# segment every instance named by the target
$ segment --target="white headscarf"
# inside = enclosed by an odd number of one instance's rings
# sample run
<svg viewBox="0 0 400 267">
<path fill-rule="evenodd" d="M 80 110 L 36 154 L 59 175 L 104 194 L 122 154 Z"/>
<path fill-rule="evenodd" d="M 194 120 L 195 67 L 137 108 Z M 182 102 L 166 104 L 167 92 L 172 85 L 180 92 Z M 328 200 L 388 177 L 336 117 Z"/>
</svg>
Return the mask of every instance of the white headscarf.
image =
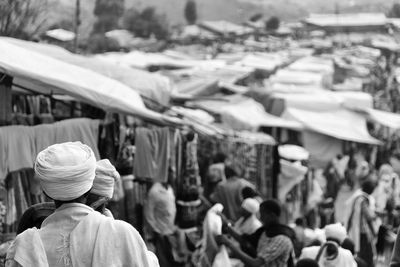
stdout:
<svg viewBox="0 0 400 267">
<path fill-rule="evenodd" d="M 332 224 L 325 226 L 325 235 L 327 239 L 332 238 L 336 239 L 337 240 L 341 243 L 344 241 L 347 236 L 347 232 L 345 227 L 341 224 L 339 223 L 335 223 L 337 224 Z"/>
<path fill-rule="evenodd" d="M 63 201 L 67 201 L 75 199 L 81 196 L 85 193 L 89 191 L 92 186 L 95 175 L 96 161 L 94 154 L 90 147 L 79 142 L 68 142 L 50 146 L 39 153 L 37 156 L 35 164 L 35 171 L 44 192 L 53 199 Z"/>
<path fill-rule="evenodd" d="M 96 174 L 91 191 L 91 193 L 101 196 L 105 197 L 112 198 L 114 190 L 114 184 L 120 177 L 120 176 L 116 169 L 110 162 L 108 159 L 97 161 Z"/>
<path fill-rule="evenodd" d="M 260 204 L 256 199 L 252 198 L 246 198 L 242 203 L 241 207 L 252 214 L 257 214 L 259 210 Z"/>
</svg>

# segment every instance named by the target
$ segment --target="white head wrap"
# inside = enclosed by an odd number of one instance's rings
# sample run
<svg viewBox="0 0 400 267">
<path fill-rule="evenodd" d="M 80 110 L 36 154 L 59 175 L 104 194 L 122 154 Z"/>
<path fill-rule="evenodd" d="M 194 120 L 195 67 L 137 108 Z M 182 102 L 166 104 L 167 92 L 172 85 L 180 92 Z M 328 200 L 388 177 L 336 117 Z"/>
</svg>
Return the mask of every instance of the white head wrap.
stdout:
<svg viewBox="0 0 400 267">
<path fill-rule="evenodd" d="M 35 163 L 35 171 L 44 192 L 51 198 L 56 200 L 67 201 L 75 199 L 81 196 L 85 193 L 89 191 L 92 186 L 95 175 L 96 161 L 94 154 L 91 148 L 79 142 L 68 142 L 50 146 L 38 154 Z"/>
<path fill-rule="evenodd" d="M 114 190 L 114 184 L 120 177 L 120 176 L 116 169 L 110 162 L 108 159 L 97 161 L 96 174 L 91 191 L 91 193 L 101 196 L 105 197 L 112 198 Z"/>
<path fill-rule="evenodd" d="M 259 210 L 260 204 L 256 199 L 250 198 L 246 198 L 242 203 L 241 207 L 252 214 L 256 214 Z"/>
<path fill-rule="evenodd" d="M 327 239 L 332 238 L 337 240 L 341 243 L 344 241 L 347 236 L 347 232 L 345 227 L 341 224 L 339 223 L 335 223 L 337 224 L 331 224 L 326 226 L 325 229 L 325 235 Z"/>
</svg>

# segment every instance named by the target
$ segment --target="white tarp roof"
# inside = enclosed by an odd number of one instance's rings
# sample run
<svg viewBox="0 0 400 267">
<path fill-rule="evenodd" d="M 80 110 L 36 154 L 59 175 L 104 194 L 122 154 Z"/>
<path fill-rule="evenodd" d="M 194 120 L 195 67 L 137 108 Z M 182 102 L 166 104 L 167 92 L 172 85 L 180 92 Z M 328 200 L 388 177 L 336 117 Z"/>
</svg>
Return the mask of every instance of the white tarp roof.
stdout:
<svg viewBox="0 0 400 267">
<path fill-rule="evenodd" d="M 307 23 L 324 27 L 335 26 L 383 26 L 387 23 L 387 19 L 384 13 L 351 13 L 347 14 L 312 14 L 304 21 Z"/>
<path fill-rule="evenodd" d="M 30 42 L 12 38 L 0 37 L 0 39 L 22 47 L 74 65 L 92 70 L 98 73 L 121 82 L 136 91 L 142 96 L 152 100 L 163 105 L 168 105 L 173 88 L 171 81 L 166 77 L 156 74 L 111 63 L 90 57 L 74 54 L 58 46 L 47 44 Z"/>
<path fill-rule="evenodd" d="M 308 110 L 317 112 L 322 111 L 330 111 L 339 109 L 343 107 L 362 108 L 373 108 L 373 100 L 370 94 L 362 92 L 334 92 L 323 90 L 315 90 L 314 92 L 294 94 L 288 93 L 289 94 L 281 93 L 273 93 L 271 98 L 278 100 L 273 103 L 271 108 L 275 110 L 283 110 L 286 108 L 294 108 Z"/>
<path fill-rule="evenodd" d="M 330 136 L 338 139 L 361 143 L 372 144 L 380 144 L 380 141 L 372 137 L 368 132 L 366 125 L 366 121 L 365 117 L 357 113 L 344 109 L 340 109 L 328 111 L 322 111 L 318 112 L 293 108 L 287 108 L 283 116 L 284 117 L 290 119 L 294 119 L 302 123 L 306 129 L 322 134 Z"/>
<path fill-rule="evenodd" d="M 201 69 L 213 69 L 225 66 L 226 62 L 222 60 L 181 60 L 174 58 L 168 56 L 160 53 L 146 53 L 138 51 L 133 51 L 129 53 L 106 53 L 101 55 L 97 55 L 96 58 L 117 64 L 139 69 L 146 69 L 152 66 L 168 67 L 177 68 L 193 68 L 195 67 Z"/>
<path fill-rule="evenodd" d="M 192 106 L 204 109 L 212 113 L 219 114 L 224 124 L 235 130 L 250 130 L 254 131 L 260 127 L 276 127 L 293 129 L 298 130 L 303 128 L 298 122 L 277 117 L 266 112 L 261 104 L 249 98 L 238 95 L 234 95 L 229 97 L 225 97 L 225 101 L 198 101 L 191 103 Z"/>
<path fill-rule="evenodd" d="M 4 73 L 14 77 L 14 84 L 21 85 L 29 89 L 36 90 L 42 93 L 48 93 L 63 94 L 71 96 L 79 100 L 107 110 L 125 113 L 140 116 L 145 118 L 159 121 L 162 119 L 162 115 L 147 109 L 144 104 L 139 94 L 125 85 L 115 80 L 106 77 L 90 70 L 66 63 L 61 61 L 10 43 L 0 38 L 0 69 Z"/>
<path fill-rule="evenodd" d="M 360 109 L 358 108 L 353 108 L 349 107 L 349 109 L 359 113 L 369 119 L 384 126 L 388 127 L 395 130 L 400 129 L 400 114 L 369 108 Z"/>
<path fill-rule="evenodd" d="M 383 125 L 393 129 L 400 129 L 400 114 L 397 114 L 389 112 L 373 109 L 367 109 L 367 111 L 371 119 Z"/>
<path fill-rule="evenodd" d="M 52 29 L 54 30 L 49 30 L 45 32 L 45 35 L 52 38 L 60 41 L 65 42 L 71 41 L 75 39 L 75 33 L 73 32 L 62 29 Z"/>
</svg>

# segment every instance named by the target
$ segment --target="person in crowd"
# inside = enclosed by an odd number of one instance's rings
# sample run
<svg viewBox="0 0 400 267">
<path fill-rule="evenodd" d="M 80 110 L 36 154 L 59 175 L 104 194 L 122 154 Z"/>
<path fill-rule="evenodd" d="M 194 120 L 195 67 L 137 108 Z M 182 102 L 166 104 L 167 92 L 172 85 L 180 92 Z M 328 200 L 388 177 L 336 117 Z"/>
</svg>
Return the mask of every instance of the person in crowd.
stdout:
<svg viewBox="0 0 400 267">
<path fill-rule="evenodd" d="M 96 175 L 93 184 L 93 186 L 88 196 L 88 205 L 97 211 L 109 217 L 113 218 L 111 211 L 106 208 L 108 201 L 112 198 L 114 191 L 114 185 L 116 181 L 120 179 L 120 176 L 116 169 L 110 162 L 108 159 L 104 159 L 97 162 L 96 171 Z"/>
<path fill-rule="evenodd" d="M 157 257 L 158 256 L 161 267 L 166 266 L 175 266 L 176 264 L 173 252 L 175 241 L 176 231 L 177 229 L 175 225 L 176 211 L 175 196 L 172 187 L 167 183 L 169 182 L 163 183 L 156 182 L 150 187 L 144 207 L 144 216 L 153 233 L 153 240 L 155 247 Z"/>
<path fill-rule="evenodd" d="M 130 224 L 104 216 L 86 205 L 88 195 L 95 177 L 96 161 L 93 151 L 87 146 L 79 142 L 69 142 L 50 146 L 38 154 L 35 163 L 35 172 L 39 179 L 41 187 L 46 195 L 54 201 L 56 210 L 42 222 L 41 229 L 31 228 L 18 235 L 8 250 L 6 261 L 6 266 L 10 267 L 25 266 L 47 267 L 76 266 L 158 266 L 157 258 L 147 248 L 141 236 Z"/>
<path fill-rule="evenodd" d="M 35 227 L 38 229 L 40 228 L 43 221 L 56 210 L 55 206 L 53 202 L 45 202 L 43 203 L 39 203 L 31 206 L 25 211 L 20 219 L 17 230 L 17 235 L 23 232 L 28 229 Z"/>
<path fill-rule="evenodd" d="M 298 258 L 299 255 L 300 257 L 301 251 L 305 245 L 306 241 L 305 228 L 305 223 L 303 218 L 297 218 L 295 221 L 295 227 L 293 228 L 296 235 L 296 241 L 294 249 L 295 249 L 295 254 Z"/>
<path fill-rule="evenodd" d="M 251 183 L 244 179 L 239 177 L 240 172 L 237 167 L 230 163 L 225 164 L 225 171 L 226 181 L 221 182 L 217 185 L 213 194 L 211 194 L 210 199 L 213 203 L 221 203 L 224 207 L 223 213 L 229 220 L 234 221 L 238 220 L 240 216 L 240 211 L 243 200 L 242 194 L 244 188 L 248 187 L 255 188 Z"/>
<path fill-rule="evenodd" d="M 221 182 L 226 180 L 225 173 L 225 165 L 226 155 L 222 153 L 217 153 L 214 158 L 213 163 L 208 168 L 207 176 L 207 180 L 205 184 L 205 190 L 204 194 L 207 199 L 214 191 L 217 184 Z"/>
<path fill-rule="evenodd" d="M 368 178 L 361 183 L 361 190 L 356 190 L 351 198 L 350 197 L 349 203 L 351 206 L 351 211 L 347 221 L 347 230 L 350 238 L 354 241 L 356 254 L 366 262 L 369 267 L 374 265 L 375 248 L 374 244 L 374 240 L 376 236 L 376 232 L 374 223 L 376 218 L 374 212 L 372 203 L 374 203 L 373 199 L 371 196 L 376 186 L 375 180 L 371 178 Z"/>
<path fill-rule="evenodd" d="M 351 252 L 341 247 L 342 242 L 344 241 L 347 235 L 346 230 L 339 222 L 335 224 L 330 224 L 325 227 L 325 232 L 327 243 L 317 246 L 307 247 L 303 249 L 301 254 L 300 259 L 308 258 L 317 260 L 321 267 L 335 266 L 350 267 L 355 267 L 357 266 L 353 256 Z"/>
<path fill-rule="evenodd" d="M 349 250 L 352 254 L 356 262 L 358 267 L 367 267 L 367 266 L 366 262 L 357 256 L 355 254 L 354 247 L 354 243 L 350 238 L 346 237 L 344 241 L 342 243 L 342 248 L 345 249 Z"/>
<path fill-rule="evenodd" d="M 308 258 L 306 259 L 301 259 L 296 263 L 296 267 L 319 267 L 319 265 L 317 261 L 313 259 L 308 259 Z"/>
<path fill-rule="evenodd" d="M 242 205 L 242 209 L 241 211 L 242 215 L 234 225 L 234 228 L 237 232 L 238 233 L 242 235 L 244 234 L 251 235 L 261 227 L 262 227 L 262 223 L 260 221 L 257 217 L 257 215 L 259 211 L 260 203 L 255 199 L 251 198 L 247 198 L 243 201 Z"/>
<path fill-rule="evenodd" d="M 258 240 L 252 244 L 256 244 L 253 250 L 256 252 L 254 256 L 245 252 L 240 248 L 236 246 L 234 241 L 230 240 L 226 235 L 222 235 L 218 238 L 218 242 L 227 246 L 232 252 L 234 257 L 242 261 L 246 266 L 257 267 L 281 267 L 294 266 L 293 255 L 293 243 L 295 239 L 295 232 L 289 227 L 279 223 L 279 218 L 281 214 L 281 208 L 279 203 L 275 200 L 267 200 L 260 204 L 260 218 L 264 226 L 257 231 L 251 237 Z M 232 237 L 236 239 L 236 235 Z M 237 240 L 240 242 L 243 240 Z"/>
</svg>

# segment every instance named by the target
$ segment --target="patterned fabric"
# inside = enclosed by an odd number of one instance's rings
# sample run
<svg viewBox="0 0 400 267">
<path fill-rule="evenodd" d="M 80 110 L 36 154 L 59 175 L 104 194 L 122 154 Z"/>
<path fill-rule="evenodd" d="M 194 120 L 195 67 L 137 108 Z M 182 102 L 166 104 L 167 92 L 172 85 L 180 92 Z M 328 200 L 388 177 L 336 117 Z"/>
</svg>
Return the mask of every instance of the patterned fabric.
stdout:
<svg viewBox="0 0 400 267">
<path fill-rule="evenodd" d="M 257 252 L 258 257 L 262 258 L 265 262 L 264 267 L 286 267 L 291 254 L 293 251 L 293 246 L 291 240 L 287 237 L 283 235 L 279 235 L 275 237 L 271 238 L 267 237 L 265 233 L 263 233 L 258 243 Z"/>
<path fill-rule="evenodd" d="M 178 180 L 178 190 L 177 199 L 185 201 L 194 201 L 198 199 L 199 195 L 199 189 L 201 185 L 201 182 L 199 174 L 198 155 L 197 149 L 198 145 L 198 139 L 197 134 L 194 134 L 192 141 L 188 139 L 189 134 L 188 134 L 184 143 L 182 147 L 182 169 L 181 176 Z"/>
</svg>

